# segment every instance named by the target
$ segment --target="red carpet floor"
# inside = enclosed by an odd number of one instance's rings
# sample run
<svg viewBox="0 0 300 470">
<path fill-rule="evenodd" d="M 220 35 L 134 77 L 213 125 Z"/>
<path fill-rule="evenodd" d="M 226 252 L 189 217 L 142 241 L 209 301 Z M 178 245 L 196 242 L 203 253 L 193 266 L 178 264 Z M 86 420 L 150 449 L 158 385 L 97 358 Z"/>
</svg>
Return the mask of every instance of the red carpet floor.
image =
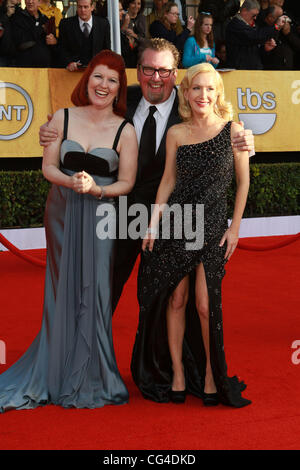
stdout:
<svg viewBox="0 0 300 470">
<path fill-rule="evenodd" d="M 130 359 L 138 317 L 136 294 L 136 273 L 131 277 L 113 320 L 114 340 L 119 368 L 131 395 L 129 404 L 120 406 L 109 406 L 95 410 L 66 410 L 52 405 L 34 410 L 12 411 L 0 415 L 0 449 L 149 449 L 300 449 L 300 366 L 292 363 L 292 343 L 300 338 L 299 301 L 300 283 L 300 240 L 288 246 L 272 251 L 258 252 L 238 250 L 228 264 L 223 286 L 224 332 L 226 356 L 230 375 L 238 375 L 249 385 L 244 395 L 253 401 L 252 405 L 240 410 L 222 406 L 210 409 L 204 408 L 200 400 L 189 395 L 185 405 L 157 404 L 143 399 L 133 383 L 129 369 Z M 15 361 L 31 343 L 40 328 L 43 294 L 43 283 L 44 269 L 29 264 L 9 253 L 0 253 L 0 290 L 1 296 L 0 339 L 6 343 L 6 364 L 0 364 L 0 374 Z M 284 237 L 270 237 L 246 240 L 250 244 L 267 245 Z M 36 250 L 30 254 L 44 258 L 45 252 Z"/>
</svg>

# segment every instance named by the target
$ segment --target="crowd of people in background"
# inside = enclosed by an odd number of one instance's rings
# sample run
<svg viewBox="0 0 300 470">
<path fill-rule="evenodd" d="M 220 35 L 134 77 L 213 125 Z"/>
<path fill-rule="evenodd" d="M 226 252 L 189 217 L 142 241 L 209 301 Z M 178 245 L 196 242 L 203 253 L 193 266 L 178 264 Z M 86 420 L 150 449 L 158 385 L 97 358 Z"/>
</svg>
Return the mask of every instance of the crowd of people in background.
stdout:
<svg viewBox="0 0 300 470">
<path fill-rule="evenodd" d="M 180 67 L 185 68 L 204 62 L 210 63 L 217 69 L 228 68 L 233 69 L 300 70 L 300 2 L 288 0 L 216 0 L 200 0 L 194 11 L 198 11 L 195 17 L 189 15 L 188 6 L 185 0 L 168 1 L 164 0 L 153 0 L 151 13 L 146 14 L 145 10 L 146 4 L 145 0 L 121 0 L 119 4 L 121 43 L 121 52 L 127 68 L 136 68 L 138 60 L 138 51 L 142 41 L 151 37 L 164 38 L 176 46 L 180 54 Z M 77 15 L 65 17 L 52 0 L 25 0 L 25 9 L 21 7 L 20 0 L 0 0 L 0 67 L 51 67 L 66 68 L 72 72 L 86 66 L 93 56 L 102 50 L 111 48 L 110 37 L 110 26 L 107 16 L 107 0 L 77 0 Z"/>
</svg>

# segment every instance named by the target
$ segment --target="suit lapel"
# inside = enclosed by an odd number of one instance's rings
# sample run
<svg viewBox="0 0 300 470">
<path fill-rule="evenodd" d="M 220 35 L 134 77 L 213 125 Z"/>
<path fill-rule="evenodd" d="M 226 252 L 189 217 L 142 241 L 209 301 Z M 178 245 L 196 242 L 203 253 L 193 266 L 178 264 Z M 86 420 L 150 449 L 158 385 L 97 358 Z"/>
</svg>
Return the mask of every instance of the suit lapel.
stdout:
<svg viewBox="0 0 300 470">
<path fill-rule="evenodd" d="M 92 40 L 92 46 L 93 54 L 94 56 L 96 52 L 94 51 L 97 51 L 97 38 L 100 37 L 101 33 L 97 27 L 97 24 L 94 15 L 92 15 L 92 28 L 90 33 Z"/>
<path fill-rule="evenodd" d="M 74 37 L 76 37 L 79 43 L 80 48 L 82 45 L 82 34 L 79 23 L 79 17 L 77 16 L 75 17 L 74 18 L 73 27 Z"/>
<path fill-rule="evenodd" d="M 137 85 L 133 85 L 128 87 L 127 92 L 127 107 L 126 118 L 130 120 L 131 122 L 133 121 L 133 117 L 137 107 L 142 97 L 141 87 Z"/>
</svg>

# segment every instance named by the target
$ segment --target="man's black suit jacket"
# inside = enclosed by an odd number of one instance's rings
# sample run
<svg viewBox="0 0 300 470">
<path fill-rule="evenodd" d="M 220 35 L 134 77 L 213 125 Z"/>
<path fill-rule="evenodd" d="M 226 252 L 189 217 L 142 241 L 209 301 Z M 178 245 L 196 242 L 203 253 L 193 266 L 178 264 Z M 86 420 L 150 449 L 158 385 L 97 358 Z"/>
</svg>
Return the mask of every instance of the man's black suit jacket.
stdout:
<svg viewBox="0 0 300 470">
<path fill-rule="evenodd" d="M 181 121 L 178 111 L 178 99 L 177 90 L 176 91 L 176 95 L 172 109 L 168 119 L 166 128 L 159 147 L 154 159 L 153 159 L 149 165 L 149 169 L 146 169 L 147 179 L 137 180 L 131 195 L 130 200 L 132 197 L 131 203 L 135 202 L 147 204 L 147 206 L 155 202 L 156 194 L 164 171 L 166 152 L 166 137 L 168 129 L 173 125 L 181 122 Z M 135 112 L 142 96 L 142 92 L 139 86 L 134 85 L 128 87 L 127 102 L 127 118 L 132 121 Z"/>
<path fill-rule="evenodd" d="M 181 121 L 178 112 L 178 99 L 176 90 L 176 97 L 170 114 L 168 118 L 166 129 L 157 152 L 146 173 L 148 177 L 137 181 L 127 200 L 128 208 L 132 204 L 138 203 L 143 204 L 148 208 L 148 217 L 150 220 L 151 212 L 151 204 L 155 204 L 156 195 L 164 170 L 165 165 L 166 147 L 166 137 L 167 131 L 172 125 L 177 124 Z M 131 273 L 141 249 L 142 239 L 133 239 L 128 237 L 125 239 L 118 239 L 116 245 L 116 251 L 114 269 L 113 282 L 112 311 L 114 311 L 122 293 L 123 288 Z M 127 98 L 127 119 L 132 120 L 135 112 L 142 96 L 141 90 L 139 86 L 129 86 Z M 128 225 L 132 219 L 128 217 Z"/>
<path fill-rule="evenodd" d="M 79 25 L 79 20 L 77 15 L 69 18 L 62 19 L 59 26 L 59 46 L 61 67 L 66 67 L 71 62 L 75 62 L 81 59 L 79 55 L 83 45 L 84 37 Z M 111 49 L 110 36 L 110 26 L 107 19 L 93 15 L 93 26 L 90 34 L 91 36 L 92 46 L 91 50 L 92 54 L 88 61 L 99 52 L 104 49 Z"/>
<path fill-rule="evenodd" d="M 263 45 L 267 40 L 276 36 L 276 31 L 274 27 L 266 25 L 263 28 L 253 27 L 247 24 L 236 16 L 228 23 L 226 30 L 226 50 L 227 52 L 226 67 L 245 70 L 258 70 L 263 69 L 260 46 L 263 47 Z"/>
</svg>

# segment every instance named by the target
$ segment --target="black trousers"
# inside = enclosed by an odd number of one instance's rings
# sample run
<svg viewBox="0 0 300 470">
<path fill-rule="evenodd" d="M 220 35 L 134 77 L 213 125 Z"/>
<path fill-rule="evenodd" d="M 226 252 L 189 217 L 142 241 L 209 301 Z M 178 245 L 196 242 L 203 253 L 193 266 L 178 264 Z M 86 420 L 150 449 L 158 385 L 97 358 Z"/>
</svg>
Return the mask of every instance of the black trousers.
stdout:
<svg viewBox="0 0 300 470">
<path fill-rule="evenodd" d="M 112 312 L 114 312 L 121 296 L 124 286 L 129 278 L 139 255 L 141 252 L 142 242 L 142 238 L 138 238 L 137 240 L 131 239 L 128 235 L 126 239 L 117 239 L 113 273 L 112 302 Z M 151 216 L 151 206 L 155 201 L 155 197 L 157 186 L 155 186 L 151 193 L 147 198 L 143 198 L 142 195 L 137 196 L 136 192 L 133 192 L 128 195 L 127 202 L 128 209 L 133 204 L 138 203 L 142 204 L 147 208 L 148 222 L 149 223 Z M 127 216 L 127 229 L 134 218 L 132 216 Z M 123 210 L 120 206 L 117 211 Z M 119 231 L 119 227 L 117 227 L 117 234 Z"/>
<path fill-rule="evenodd" d="M 142 239 L 133 240 L 129 238 L 122 240 L 117 240 L 116 247 L 115 261 L 114 265 L 113 274 L 112 306 L 112 312 L 114 312 L 116 308 L 122 293 L 124 286 L 129 278 L 136 262 L 136 260 L 141 251 Z"/>
</svg>

